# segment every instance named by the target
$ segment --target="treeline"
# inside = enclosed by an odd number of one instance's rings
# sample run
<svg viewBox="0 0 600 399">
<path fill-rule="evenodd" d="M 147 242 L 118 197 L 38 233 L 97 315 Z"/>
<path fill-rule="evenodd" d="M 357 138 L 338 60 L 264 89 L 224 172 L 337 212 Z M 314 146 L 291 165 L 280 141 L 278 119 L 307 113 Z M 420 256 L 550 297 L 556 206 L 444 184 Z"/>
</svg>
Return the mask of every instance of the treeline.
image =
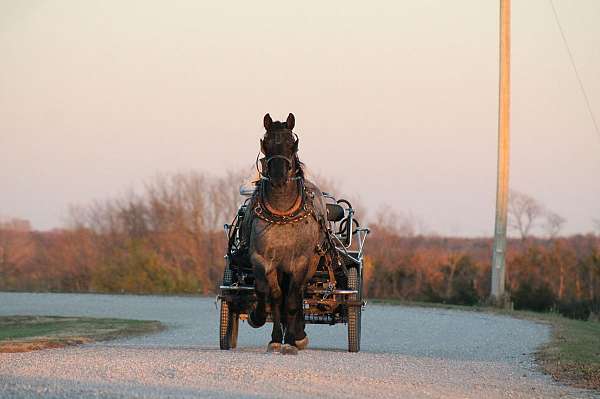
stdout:
<svg viewBox="0 0 600 399">
<path fill-rule="evenodd" d="M 222 276 L 226 242 L 222 227 L 236 213 L 240 200 L 238 188 L 243 177 L 241 173 L 230 173 L 219 178 L 197 173 L 183 173 L 156 177 L 148 182 L 141 192 L 132 192 L 119 198 L 71 208 L 66 229 L 43 232 L 32 231 L 26 221 L 13 220 L 0 222 L 0 290 L 30 291 L 161 293 L 187 293 L 214 294 Z M 370 225 L 372 232 L 367 242 L 364 281 L 365 294 L 369 297 L 468 304 L 484 302 L 489 295 L 492 240 L 485 238 L 453 238 L 417 234 L 413 221 L 392 215 L 383 215 Z M 597 302 L 600 295 L 600 236 L 591 234 L 561 237 L 551 233 L 544 239 L 534 237 L 524 227 L 521 239 L 510 239 L 507 257 L 507 288 L 517 308 L 541 310 Z"/>
<path fill-rule="evenodd" d="M 242 179 L 241 174 L 230 173 L 223 177 L 212 177 L 198 173 L 184 173 L 156 177 L 145 185 L 142 193 L 131 192 L 117 199 L 96 202 L 88 206 L 70 208 L 68 228 L 46 232 L 34 232 L 14 227 L 15 222 L 0 224 L 0 290 L 92 292 L 167 293 L 214 293 L 216 282 L 222 274 L 225 240 L 222 228 L 224 221 L 229 221 L 237 209 L 239 198 L 239 184 Z"/>
<path fill-rule="evenodd" d="M 377 298 L 393 298 L 406 300 L 471 305 L 485 302 L 489 296 L 490 290 L 492 239 L 478 238 L 474 239 L 427 236 L 401 236 L 387 226 L 373 226 L 374 233 L 368 248 L 369 257 L 364 277 L 367 296 Z M 510 239 L 508 243 L 506 287 L 516 308 L 543 311 L 554 308 L 565 313 L 573 312 L 580 308 L 587 308 L 586 312 L 599 311 L 600 287 L 600 236 L 590 234 L 566 237 Z"/>
</svg>

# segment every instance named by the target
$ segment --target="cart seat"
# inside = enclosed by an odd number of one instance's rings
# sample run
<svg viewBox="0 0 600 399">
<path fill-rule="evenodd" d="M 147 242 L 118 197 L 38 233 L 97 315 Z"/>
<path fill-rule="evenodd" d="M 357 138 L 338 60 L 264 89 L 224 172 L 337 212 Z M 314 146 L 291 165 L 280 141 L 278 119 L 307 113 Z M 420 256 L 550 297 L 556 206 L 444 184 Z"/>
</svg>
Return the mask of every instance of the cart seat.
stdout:
<svg viewBox="0 0 600 399">
<path fill-rule="evenodd" d="M 328 203 L 326 204 L 327 212 L 327 219 L 328 221 L 337 222 L 341 221 L 344 217 L 344 209 L 341 205 L 337 204 Z"/>
</svg>

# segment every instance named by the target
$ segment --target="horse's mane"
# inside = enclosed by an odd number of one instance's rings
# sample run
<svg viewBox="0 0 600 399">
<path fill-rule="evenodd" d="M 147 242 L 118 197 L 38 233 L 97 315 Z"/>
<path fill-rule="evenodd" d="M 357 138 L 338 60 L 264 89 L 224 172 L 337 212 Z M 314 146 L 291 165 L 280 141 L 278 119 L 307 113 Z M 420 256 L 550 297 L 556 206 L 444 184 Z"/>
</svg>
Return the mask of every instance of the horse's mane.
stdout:
<svg viewBox="0 0 600 399">
<path fill-rule="evenodd" d="M 299 158 L 297 152 L 294 155 L 295 160 L 298 168 L 298 172 L 297 175 L 303 179 L 305 178 L 305 173 L 304 169 L 305 165 Z"/>
</svg>

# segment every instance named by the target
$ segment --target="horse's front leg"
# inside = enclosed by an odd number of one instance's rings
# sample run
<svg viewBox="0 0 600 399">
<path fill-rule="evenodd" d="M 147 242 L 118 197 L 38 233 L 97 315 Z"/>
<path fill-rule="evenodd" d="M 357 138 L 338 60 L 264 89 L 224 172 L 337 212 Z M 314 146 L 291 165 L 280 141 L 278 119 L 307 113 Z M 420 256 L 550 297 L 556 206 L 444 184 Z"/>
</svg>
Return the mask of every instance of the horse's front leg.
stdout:
<svg viewBox="0 0 600 399">
<path fill-rule="evenodd" d="M 285 307 L 284 312 L 286 320 L 286 327 L 284 340 L 284 344 L 280 351 L 284 354 L 297 354 L 299 349 L 303 349 L 307 347 L 308 343 L 308 338 L 305 332 L 305 326 L 303 302 L 304 302 L 304 288 L 307 282 L 315 273 L 319 260 L 319 256 L 308 257 L 304 256 L 299 256 L 294 259 L 290 265 L 289 269 L 290 273 L 289 283 L 284 291 L 285 299 Z"/>
<path fill-rule="evenodd" d="M 283 339 L 283 334 L 281 314 L 282 306 L 284 298 L 279 283 L 278 273 L 276 270 L 272 270 L 267 275 L 267 279 L 270 289 L 271 314 L 273 325 L 271 340 L 267 347 L 267 351 L 271 352 L 280 350 Z"/>
<path fill-rule="evenodd" d="M 267 281 L 267 272 L 269 265 L 262 256 L 257 253 L 253 253 L 251 256 L 251 260 L 255 279 L 255 289 L 257 302 L 255 309 L 251 311 L 248 318 L 248 322 L 251 327 L 256 328 L 262 327 L 266 322 L 267 315 L 266 312 L 266 301 L 269 291 L 269 285 Z"/>
<path fill-rule="evenodd" d="M 307 347 L 309 342 L 308 337 L 305 331 L 304 301 L 304 290 L 301 286 L 300 295 L 300 311 L 298 311 L 296 315 L 295 336 L 295 345 L 299 350 L 303 350 Z"/>
<path fill-rule="evenodd" d="M 300 285 L 295 282 L 291 279 L 285 302 L 286 332 L 285 330 L 284 344 L 280 351 L 284 354 L 298 354 L 298 349 L 296 346 L 296 336 L 300 333 L 299 328 L 301 328 L 299 321 L 299 313 L 302 313 L 302 294 Z"/>
<path fill-rule="evenodd" d="M 304 349 L 309 345 L 309 340 L 305 330 L 304 303 L 304 291 L 308 279 L 312 278 L 317 268 L 320 258 L 319 254 L 310 260 L 309 267 L 305 277 L 299 284 L 300 288 L 299 299 L 299 310 L 296 314 L 295 337 L 295 346 L 300 350 Z"/>
</svg>

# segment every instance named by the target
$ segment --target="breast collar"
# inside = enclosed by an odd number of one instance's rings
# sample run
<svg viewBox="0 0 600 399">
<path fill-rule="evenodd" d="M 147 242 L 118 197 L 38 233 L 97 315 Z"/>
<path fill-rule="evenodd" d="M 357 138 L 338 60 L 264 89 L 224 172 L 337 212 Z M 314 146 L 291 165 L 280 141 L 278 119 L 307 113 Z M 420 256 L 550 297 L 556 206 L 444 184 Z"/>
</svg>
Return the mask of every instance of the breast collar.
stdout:
<svg viewBox="0 0 600 399">
<path fill-rule="evenodd" d="M 314 198 L 314 193 L 305 187 L 303 179 L 298 179 L 297 182 L 300 193 L 294 204 L 290 210 L 282 212 L 271 207 L 266 198 L 265 194 L 266 180 L 260 180 L 254 194 L 255 198 L 253 211 L 256 216 L 267 223 L 281 225 L 296 223 L 301 221 L 312 215 L 317 220 L 314 210 L 313 202 Z"/>
</svg>

